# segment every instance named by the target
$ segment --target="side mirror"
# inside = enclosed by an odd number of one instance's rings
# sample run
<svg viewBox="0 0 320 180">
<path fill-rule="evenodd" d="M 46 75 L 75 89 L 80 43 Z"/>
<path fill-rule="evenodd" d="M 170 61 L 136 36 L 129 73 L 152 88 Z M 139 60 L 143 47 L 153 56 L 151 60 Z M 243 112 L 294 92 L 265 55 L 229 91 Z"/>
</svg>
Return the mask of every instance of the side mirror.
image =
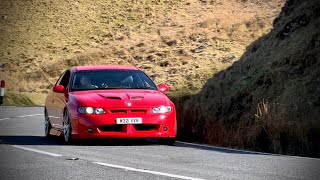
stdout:
<svg viewBox="0 0 320 180">
<path fill-rule="evenodd" d="M 55 85 L 52 89 L 53 92 L 60 93 L 64 93 L 65 91 L 65 90 L 64 86 L 60 85 Z"/>
<path fill-rule="evenodd" d="M 158 87 L 159 91 L 163 93 L 167 92 L 168 90 L 169 92 L 169 86 L 165 84 L 160 84 Z"/>
</svg>

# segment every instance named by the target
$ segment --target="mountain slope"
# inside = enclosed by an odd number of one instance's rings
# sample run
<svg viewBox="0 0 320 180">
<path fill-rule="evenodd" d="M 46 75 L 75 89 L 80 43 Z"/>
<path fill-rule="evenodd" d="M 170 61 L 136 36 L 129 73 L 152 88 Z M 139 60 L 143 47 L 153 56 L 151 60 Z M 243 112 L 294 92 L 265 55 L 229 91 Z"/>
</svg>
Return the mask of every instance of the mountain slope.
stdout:
<svg viewBox="0 0 320 180">
<path fill-rule="evenodd" d="M 24 92 L 47 92 L 50 86 L 54 84 L 61 72 L 71 66 L 93 64 L 129 64 L 137 66 L 146 71 L 158 83 L 168 82 L 171 86 L 173 91 L 179 92 L 187 90 L 196 91 L 201 88 L 204 82 L 215 73 L 227 67 L 239 58 L 247 46 L 255 39 L 270 31 L 273 19 L 278 15 L 283 4 L 284 0 L 249 0 L 245 1 L 231 0 L 171 0 L 151 1 L 115 0 L 110 1 L 104 0 L 89 1 L 85 0 L 72 1 L 68 0 L 41 0 L 21 1 L 17 0 L 9 1 L 0 1 L 0 63 L 4 64 L 4 71 L 0 72 L 0 76 L 7 81 L 8 90 Z"/>
<path fill-rule="evenodd" d="M 226 70 L 219 73 L 207 81 L 201 92 L 191 98 L 184 104 L 183 115 L 180 119 L 180 136 L 185 137 L 195 137 L 193 140 L 213 144 L 243 148 L 251 148 L 262 151 L 301 155 L 320 156 L 320 39 L 320 1 L 314 0 L 288 0 L 278 18 L 274 22 L 272 31 L 251 44 L 239 60 Z"/>
</svg>

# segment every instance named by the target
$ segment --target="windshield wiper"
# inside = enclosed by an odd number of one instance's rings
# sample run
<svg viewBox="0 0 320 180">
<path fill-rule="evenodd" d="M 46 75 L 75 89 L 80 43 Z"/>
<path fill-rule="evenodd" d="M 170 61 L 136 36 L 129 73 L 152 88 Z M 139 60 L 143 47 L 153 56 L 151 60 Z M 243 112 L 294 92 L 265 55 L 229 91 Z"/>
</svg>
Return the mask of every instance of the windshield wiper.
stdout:
<svg viewBox="0 0 320 180">
<path fill-rule="evenodd" d="M 103 87 L 92 89 L 73 89 L 78 91 L 87 90 L 104 90 L 119 89 L 147 89 L 156 90 L 155 88 L 146 86 L 129 87 L 127 87 L 123 86 L 120 86 L 116 87 Z"/>
<path fill-rule="evenodd" d="M 101 87 L 96 89 L 100 90 L 111 89 L 125 89 L 122 87 Z"/>
<path fill-rule="evenodd" d="M 150 89 L 155 90 L 155 88 L 148 86 L 135 86 L 137 87 L 132 87 L 129 89 Z"/>
</svg>

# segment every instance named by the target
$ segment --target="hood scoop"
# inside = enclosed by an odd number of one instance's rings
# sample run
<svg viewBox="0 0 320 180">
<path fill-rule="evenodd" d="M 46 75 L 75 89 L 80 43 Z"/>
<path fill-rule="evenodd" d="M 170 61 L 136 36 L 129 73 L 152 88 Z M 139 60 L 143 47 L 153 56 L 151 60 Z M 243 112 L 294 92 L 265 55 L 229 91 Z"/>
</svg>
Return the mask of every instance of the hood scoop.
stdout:
<svg viewBox="0 0 320 180">
<path fill-rule="evenodd" d="M 109 96 L 104 98 L 108 99 L 117 100 L 122 100 L 121 97 Z"/>
<path fill-rule="evenodd" d="M 141 100 L 145 97 L 141 96 L 134 96 L 130 97 L 130 100 Z"/>
<path fill-rule="evenodd" d="M 104 96 L 100 94 L 98 95 L 106 99 L 115 100 L 122 100 L 121 97 L 115 96 Z"/>
</svg>

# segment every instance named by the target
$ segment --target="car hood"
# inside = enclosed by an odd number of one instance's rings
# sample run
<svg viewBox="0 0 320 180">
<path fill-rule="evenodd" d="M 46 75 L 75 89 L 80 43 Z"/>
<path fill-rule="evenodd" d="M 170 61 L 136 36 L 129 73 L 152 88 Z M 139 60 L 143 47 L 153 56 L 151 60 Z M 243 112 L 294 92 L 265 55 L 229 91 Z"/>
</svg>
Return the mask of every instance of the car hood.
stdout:
<svg viewBox="0 0 320 180">
<path fill-rule="evenodd" d="M 165 95 L 160 92 L 151 90 L 95 90 L 87 91 L 70 92 L 70 99 L 74 99 L 78 102 L 80 106 L 104 107 L 118 108 L 121 107 L 150 107 L 162 105 L 170 105 L 170 100 Z"/>
</svg>

